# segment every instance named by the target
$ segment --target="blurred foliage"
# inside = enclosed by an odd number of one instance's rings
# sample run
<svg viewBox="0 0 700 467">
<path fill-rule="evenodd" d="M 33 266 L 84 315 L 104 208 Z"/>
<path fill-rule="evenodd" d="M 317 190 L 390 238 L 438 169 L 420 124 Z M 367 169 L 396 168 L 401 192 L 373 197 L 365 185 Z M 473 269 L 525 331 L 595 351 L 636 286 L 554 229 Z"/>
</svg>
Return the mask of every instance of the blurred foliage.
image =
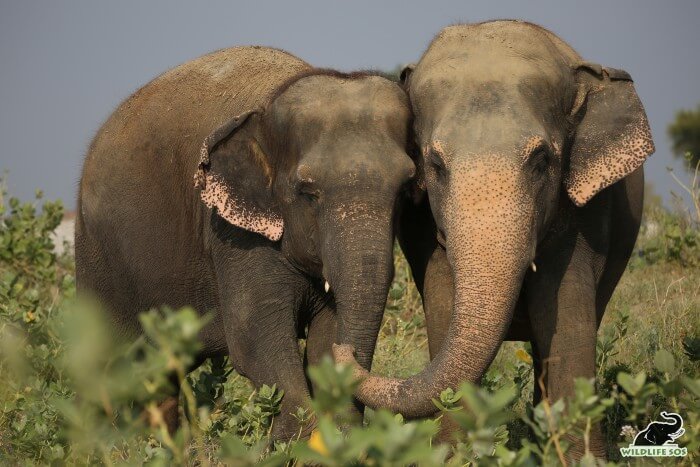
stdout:
<svg viewBox="0 0 700 467">
<path fill-rule="evenodd" d="M 153 310 L 141 315 L 144 336 L 128 343 L 114 341 L 109 325 L 97 304 L 76 300 L 72 257 L 55 255 L 50 235 L 63 216 L 60 203 L 43 202 L 21 204 L 12 198 L 0 215 L 0 371 L 4 378 L 0 391 L 0 458 L 3 464 L 208 465 L 451 465 L 553 465 L 567 459 L 571 436 L 586 436 L 592 424 L 601 419 L 608 438 L 611 458 L 615 459 L 617 445 L 624 445 L 663 409 L 682 414 L 687 432 L 678 442 L 688 448 L 687 466 L 700 461 L 699 380 L 697 376 L 697 337 L 687 335 L 672 353 L 661 340 L 654 344 L 652 367 L 646 372 L 634 371 L 618 362 L 633 323 L 627 312 L 615 312 L 616 321 L 604 324 L 598 346 L 597 394 L 592 381 L 577 380 L 575 397 L 567 401 L 544 401 L 532 408 L 532 359 L 527 345 L 518 347 L 507 362 L 499 361 L 490 368 L 479 387 L 472 384 L 445 390 L 435 402 L 442 412 L 436 420 L 408 421 L 384 411 L 370 412 L 364 423 L 346 418 L 355 384 L 350 370 L 326 359 L 308 371 L 317 388 L 311 409 L 299 409 L 296 414 L 300 430 L 314 419 L 318 427 L 307 440 L 299 437 L 288 442 L 270 442 L 270 431 L 284 394 L 275 387 L 264 386 L 256 390 L 232 370 L 225 357 L 210 360 L 188 376 L 187 371 L 200 347 L 196 334 L 208 320 L 191 310 Z M 411 283 L 405 262 L 397 252 L 397 272 L 390 294 L 378 352 L 385 369 L 413 372 L 425 363 L 425 328 L 418 295 Z M 174 381 L 181 387 L 181 428 L 171 437 L 156 406 L 171 392 Z M 434 438 L 446 416 L 461 428 L 454 447 L 436 444 Z M 597 466 L 589 452 L 580 463 Z M 675 257 L 663 256 L 658 261 L 676 262 Z"/>
<path fill-rule="evenodd" d="M 654 195 L 650 185 L 646 188 L 643 222 L 633 257 L 630 266 L 635 267 L 663 262 L 676 263 L 684 267 L 700 267 L 700 181 L 699 174 L 700 166 L 696 166 L 690 184 L 684 183 L 676 177 L 671 169 L 668 170 L 680 188 L 691 198 L 692 208 L 684 208 L 681 198 L 673 192 L 676 207 L 675 211 L 671 211 L 663 206 L 659 197 Z"/>
<path fill-rule="evenodd" d="M 695 110 L 681 110 L 677 112 L 674 120 L 668 127 L 668 133 L 672 143 L 672 150 L 675 155 L 686 159 L 691 169 L 695 168 L 700 161 L 700 103 Z"/>
</svg>

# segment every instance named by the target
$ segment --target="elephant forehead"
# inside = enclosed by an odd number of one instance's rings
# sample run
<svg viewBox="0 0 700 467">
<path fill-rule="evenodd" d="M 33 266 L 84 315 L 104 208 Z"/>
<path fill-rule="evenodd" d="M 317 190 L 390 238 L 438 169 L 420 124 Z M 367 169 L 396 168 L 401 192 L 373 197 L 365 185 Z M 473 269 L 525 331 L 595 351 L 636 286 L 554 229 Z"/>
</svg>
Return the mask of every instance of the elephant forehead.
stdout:
<svg viewBox="0 0 700 467">
<path fill-rule="evenodd" d="M 520 179 L 520 163 L 510 155 L 511 154 L 498 153 L 463 153 L 454 159 L 450 169 L 454 172 L 453 178 L 463 177 L 467 177 L 477 183 L 460 183 L 454 184 L 462 191 L 479 191 L 478 183 L 489 185 L 512 185 L 517 183 Z"/>
<path fill-rule="evenodd" d="M 398 114 L 399 117 L 408 118 L 409 108 L 406 95 L 396 84 L 377 76 L 365 76 L 358 78 L 342 78 L 324 75 L 315 75 L 303 78 L 291 85 L 276 101 L 282 109 L 288 109 L 292 115 L 298 118 L 317 118 L 320 114 L 324 118 L 348 118 L 355 119 L 359 117 L 370 118 L 386 118 L 386 116 Z"/>
<path fill-rule="evenodd" d="M 521 164 L 527 160 L 529 156 L 539 148 L 547 146 L 558 156 L 561 152 L 561 136 L 556 132 L 552 132 L 542 125 L 540 121 L 529 115 L 515 115 L 508 119 L 499 116 L 475 118 L 468 120 L 457 118 L 441 124 L 432 131 L 432 135 L 422 146 L 424 155 L 428 155 L 431 150 L 437 152 L 448 166 L 453 163 L 459 163 L 462 159 L 489 158 L 495 155 L 504 158 L 511 158 L 516 162 Z"/>
<path fill-rule="evenodd" d="M 433 41 L 425 55 L 425 58 L 453 53 L 457 50 L 466 51 L 488 55 L 505 52 L 509 55 L 522 57 L 528 61 L 551 60 L 559 62 L 570 59 L 576 55 L 570 48 L 566 49 L 563 43 L 545 29 L 530 23 L 519 21 L 505 20 L 471 24 L 456 25 L 445 28 L 440 33 Z"/>
<path fill-rule="evenodd" d="M 332 185 L 335 190 L 346 189 L 354 191 L 369 190 L 373 192 L 383 191 L 383 188 L 393 188 L 399 182 L 405 178 L 412 175 L 415 170 L 414 164 L 406 154 L 400 151 L 393 151 L 371 145 L 361 145 L 355 150 L 351 150 L 352 142 L 327 146 L 321 150 L 315 150 L 303 157 L 300 166 L 305 168 L 301 171 L 307 180 L 327 185 Z"/>
<path fill-rule="evenodd" d="M 409 84 L 412 102 L 420 108 L 434 108 L 450 102 L 459 103 L 459 108 L 466 112 L 485 111 L 491 110 L 506 113 L 511 109 L 520 105 L 535 105 L 550 110 L 559 106 L 560 93 L 574 85 L 571 70 L 560 57 L 549 49 L 525 51 L 493 38 L 486 47 L 480 41 L 463 40 L 455 42 L 448 42 L 432 48 L 422 59 L 411 76 Z M 521 48 L 530 46 L 524 43 Z"/>
<path fill-rule="evenodd" d="M 518 58 L 507 61 L 503 59 L 498 67 L 493 66 L 494 57 L 484 57 L 484 60 L 473 58 L 458 66 L 448 67 L 438 64 L 433 68 L 426 67 L 425 71 L 417 75 L 415 81 L 411 82 L 410 92 L 413 103 L 420 109 L 438 108 L 447 105 L 459 110 L 463 113 L 486 112 L 496 112 L 507 115 L 522 106 L 544 108 L 548 110 L 557 105 L 562 90 L 572 87 L 573 82 L 571 77 L 560 70 L 549 70 Z M 509 70 L 504 74 L 503 69 Z"/>
</svg>

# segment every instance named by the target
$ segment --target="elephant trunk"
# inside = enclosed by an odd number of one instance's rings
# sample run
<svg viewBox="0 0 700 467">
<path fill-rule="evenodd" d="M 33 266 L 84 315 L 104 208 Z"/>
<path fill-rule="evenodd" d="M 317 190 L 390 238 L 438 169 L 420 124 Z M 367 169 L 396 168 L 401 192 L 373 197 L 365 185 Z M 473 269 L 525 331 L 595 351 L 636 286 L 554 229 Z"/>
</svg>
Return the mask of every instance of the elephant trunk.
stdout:
<svg viewBox="0 0 700 467">
<path fill-rule="evenodd" d="M 391 218 L 391 208 L 385 215 L 377 211 L 378 207 L 368 207 L 353 215 L 356 217 L 350 221 L 346 218 L 343 224 L 348 226 L 327 236 L 331 240 L 324 245 L 324 275 L 335 298 L 338 319 L 335 342 L 352 346 L 356 351 L 357 361 L 364 370 L 370 370 L 375 347 L 383 316 L 388 291 L 393 275 L 393 234 L 391 224 L 385 220 Z"/>
<path fill-rule="evenodd" d="M 672 420 L 672 424 L 671 424 L 669 429 L 669 433 L 674 433 L 678 431 L 682 427 L 683 423 L 682 419 L 679 415 L 675 413 L 671 413 L 663 411 L 661 414 L 662 417 L 668 420 Z"/>
<path fill-rule="evenodd" d="M 355 395 L 363 403 L 373 408 L 385 408 L 408 417 L 423 417 L 438 411 L 431 399 L 439 397 L 441 391 L 447 388 L 456 388 L 463 380 L 478 383 L 495 356 L 508 329 L 524 275 L 534 256 L 534 246 L 531 210 L 506 199 L 501 202 L 495 200 L 482 204 L 462 195 L 451 207 L 452 218 L 446 219 L 447 253 L 455 278 L 454 306 L 447 336 L 438 354 L 423 371 L 405 380 L 373 376 L 355 365 L 356 375 L 362 380 Z M 347 346 L 335 346 L 336 361 L 353 364 L 352 349 Z"/>
</svg>

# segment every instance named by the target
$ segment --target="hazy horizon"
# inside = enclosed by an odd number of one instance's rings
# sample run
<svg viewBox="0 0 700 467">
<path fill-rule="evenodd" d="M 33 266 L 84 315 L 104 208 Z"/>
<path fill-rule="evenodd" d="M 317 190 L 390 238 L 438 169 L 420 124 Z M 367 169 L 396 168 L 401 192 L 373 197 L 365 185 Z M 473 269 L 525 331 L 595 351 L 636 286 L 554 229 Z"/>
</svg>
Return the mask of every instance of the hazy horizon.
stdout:
<svg viewBox="0 0 700 467">
<path fill-rule="evenodd" d="M 396 1 L 376 2 L 365 0 L 340 4 L 318 1 L 248 3 L 238 6 L 230 2 L 217 1 L 204 4 L 166 1 L 99 3 L 83 0 L 68 3 L 48 2 L 0 2 L 0 136 L 4 144 L 0 157 L 0 171 L 9 170 L 9 194 L 30 201 L 36 189 L 42 189 L 47 199 L 61 198 L 68 209 L 73 209 L 82 158 L 95 131 L 123 99 L 157 75 L 192 58 L 224 47 L 252 44 L 282 48 L 317 66 L 348 70 L 370 68 L 388 70 L 417 59 L 440 28 L 453 23 L 505 18 L 529 20 L 548 28 L 574 47 L 585 59 L 629 71 L 646 108 L 658 152 L 646 164 L 647 178 L 667 201 L 670 189 L 680 192 L 664 167 L 671 166 L 686 180 L 681 161 L 672 157 L 666 129 L 678 110 L 695 108 L 700 101 L 700 61 L 693 44 L 700 44 L 697 22 L 700 17 L 700 2 L 690 0 L 665 3 L 650 0 L 564 4 L 553 1 L 460 2 L 455 0 L 414 5 Z"/>
</svg>

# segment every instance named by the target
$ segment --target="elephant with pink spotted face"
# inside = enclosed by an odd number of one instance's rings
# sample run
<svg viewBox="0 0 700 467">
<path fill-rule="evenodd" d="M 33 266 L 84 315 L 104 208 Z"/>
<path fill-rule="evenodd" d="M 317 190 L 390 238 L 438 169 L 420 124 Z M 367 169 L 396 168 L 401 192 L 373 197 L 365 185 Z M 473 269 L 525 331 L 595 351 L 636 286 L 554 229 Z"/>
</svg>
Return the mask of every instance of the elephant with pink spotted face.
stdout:
<svg viewBox="0 0 700 467">
<path fill-rule="evenodd" d="M 299 435 L 299 425 L 293 414 L 298 406 L 307 406 L 310 392 L 304 366 L 331 352 L 333 341 L 354 345 L 360 364 L 369 371 L 393 270 L 394 219 L 398 202 L 416 170 L 406 150 L 412 117 L 407 96 L 398 84 L 371 73 L 348 74 L 316 69 L 284 51 L 260 47 L 240 47 L 218 51 L 172 69 L 137 91 L 112 114 L 95 138 L 83 165 L 76 224 L 76 273 L 79 292 L 95 294 L 106 305 L 119 337 L 139 335 L 138 313 L 154 307 L 194 307 L 199 313 L 213 313 L 213 320 L 203 329 L 201 358 L 228 354 L 235 369 L 258 386 L 276 384 L 284 393 L 281 409 L 273 424 L 273 438 L 284 439 Z M 162 406 L 171 429 L 177 426 L 177 405 L 172 398 Z M 306 355 L 301 356 L 297 339 L 307 337 Z"/>
<path fill-rule="evenodd" d="M 537 381 L 543 376 L 548 397 L 555 399 L 572 394 L 574 378 L 595 376 L 596 333 L 607 304 L 631 254 L 638 233 L 643 199 L 643 162 L 654 150 L 647 118 L 628 73 L 585 61 L 557 36 L 539 26 L 519 21 L 495 21 L 483 23 L 451 26 L 441 31 L 415 66 L 407 67 L 401 75 L 412 103 L 419 169 L 418 184 L 427 193 L 421 202 L 404 209 L 398 234 L 424 301 L 432 361 L 422 372 L 405 380 L 380 377 L 357 371 L 363 379 L 356 396 L 370 407 L 386 407 L 410 417 L 429 416 L 437 410 L 432 401 L 447 387 L 455 388 L 463 381 L 479 382 L 505 339 L 532 341 Z M 597 426 L 591 436 L 591 449 L 602 455 L 604 441 Z M 337 360 L 352 362 L 352 350 L 348 345 L 335 348 Z"/>
</svg>

